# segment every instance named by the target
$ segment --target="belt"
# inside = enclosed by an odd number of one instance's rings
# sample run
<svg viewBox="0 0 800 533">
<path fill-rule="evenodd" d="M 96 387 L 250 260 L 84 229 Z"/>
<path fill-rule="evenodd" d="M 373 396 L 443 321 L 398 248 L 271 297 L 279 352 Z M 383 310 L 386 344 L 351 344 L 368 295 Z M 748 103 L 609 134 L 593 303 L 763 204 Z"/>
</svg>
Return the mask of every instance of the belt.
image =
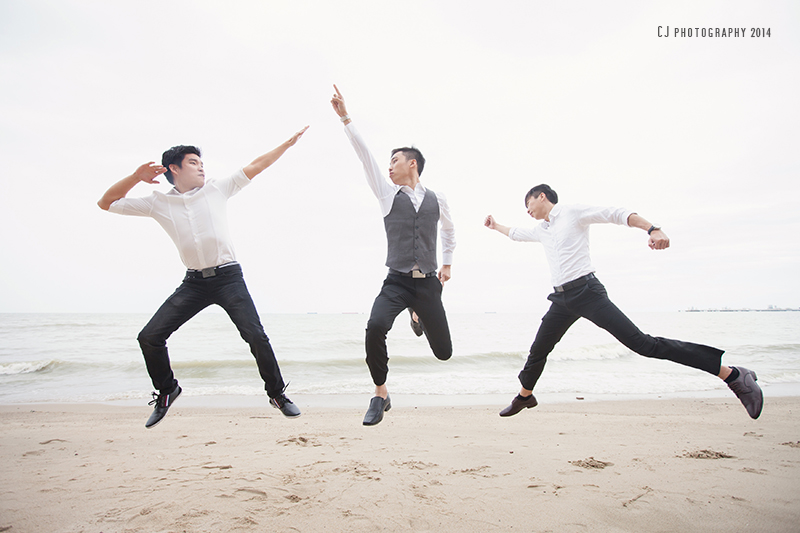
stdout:
<svg viewBox="0 0 800 533">
<path fill-rule="evenodd" d="M 188 269 L 186 273 L 186 277 L 193 278 L 204 278 L 213 277 L 222 272 L 222 270 L 234 267 L 240 267 L 239 263 L 230 263 L 214 267 L 210 267 L 205 269 L 200 270 Z"/>
<path fill-rule="evenodd" d="M 436 271 L 431 272 L 426 274 L 418 270 L 413 270 L 410 272 L 401 272 L 390 268 L 389 273 L 395 275 L 406 277 L 419 278 L 426 278 L 433 277 L 437 275 Z"/>
<path fill-rule="evenodd" d="M 564 292 L 569 289 L 587 284 L 590 279 L 595 279 L 594 273 L 590 273 L 574 280 L 559 286 L 554 287 L 555 292 Z"/>
</svg>

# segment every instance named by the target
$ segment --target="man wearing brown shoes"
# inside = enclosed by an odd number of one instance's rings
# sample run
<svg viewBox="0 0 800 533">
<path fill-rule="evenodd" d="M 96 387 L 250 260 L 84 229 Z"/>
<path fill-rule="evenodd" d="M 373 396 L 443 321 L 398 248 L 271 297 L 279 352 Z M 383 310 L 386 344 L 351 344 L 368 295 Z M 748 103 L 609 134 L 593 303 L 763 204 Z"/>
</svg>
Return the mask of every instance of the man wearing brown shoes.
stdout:
<svg viewBox="0 0 800 533">
<path fill-rule="evenodd" d="M 503 233 L 514 241 L 540 242 L 544 247 L 555 291 L 547 297 L 553 303 L 543 318 L 525 365 L 519 376 L 522 387 L 520 392 L 499 415 L 505 417 L 515 415 L 524 409 L 535 407 L 538 403 L 532 392 L 544 368 L 547 357 L 572 324 L 582 317 L 588 319 L 611 334 L 631 350 L 646 357 L 668 360 L 705 371 L 723 379 L 742 402 L 751 418 L 758 418 L 762 410 L 763 397 L 754 372 L 741 367 L 729 367 L 721 364 L 722 350 L 708 346 L 647 335 L 639 330 L 609 299 L 603 286 L 594 274 L 589 253 L 589 228 L 591 224 L 612 223 L 641 229 L 649 233 L 648 246 L 655 250 L 663 250 L 669 247 L 669 238 L 662 230 L 634 212 L 626 209 L 559 204 L 557 194 L 545 183 L 531 189 L 525 196 L 525 205 L 530 216 L 543 222 L 532 228 L 512 228 L 498 224 L 490 214 L 486 219 L 485 226 Z"/>
</svg>

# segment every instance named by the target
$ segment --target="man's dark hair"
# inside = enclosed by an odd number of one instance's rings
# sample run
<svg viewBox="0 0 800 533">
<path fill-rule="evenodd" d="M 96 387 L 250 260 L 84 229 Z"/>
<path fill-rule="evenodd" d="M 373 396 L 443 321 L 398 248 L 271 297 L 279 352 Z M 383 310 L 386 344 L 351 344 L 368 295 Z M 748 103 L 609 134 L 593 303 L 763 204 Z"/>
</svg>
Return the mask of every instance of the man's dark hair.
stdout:
<svg viewBox="0 0 800 533">
<path fill-rule="evenodd" d="M 181 169 L 184 157 L 188 154 L 194 154 L 201 158 L 202 156 L 200 150 L 194 146 L 179 145 L 171 148 L 162 154 L 162 166 L 166 167 L 165 177 L 170 184 L 174 184 L 173 180 L 173 176 L 168 165 L 175 164 Z"/>
<path fill-rule="evenodd" d="M 527 207 L 528 202 L 531 197 L 537 198 L 543 192 L 550 203 L 557 204 L 558 202 L 558 197 L 555 191 L 551 189 L 549 185 L 541 184 L 534 187 L 526 194 L 525 199 L 525 206 Z"/>
<path fill-rule="evenodd" d="M 423 171 L 425 163 L 425 159 L 421 153 L 417 148 L 411 147 L 403 147 L 392 150 L 391 155 L 394 156 L 397 152 L 401 152 L 407 160 L 417 160 L 418 175 L 422 176 L 421 175 Z"/>
</svg>

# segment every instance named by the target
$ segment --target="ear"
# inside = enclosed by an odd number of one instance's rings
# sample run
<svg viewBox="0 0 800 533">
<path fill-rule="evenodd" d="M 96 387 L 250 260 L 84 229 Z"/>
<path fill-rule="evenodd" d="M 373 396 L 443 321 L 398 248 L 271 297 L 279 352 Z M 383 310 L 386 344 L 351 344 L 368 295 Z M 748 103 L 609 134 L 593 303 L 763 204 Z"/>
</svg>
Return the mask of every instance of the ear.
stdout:
<svg viewBox="0 0 800 533">
<path fill-rule="evenodd" d="M 181 167 L 178 165 L 173 163 L 169 165 L 169 169 L 173 174 L 173 175 L 181 170 Z"/>
</svg>

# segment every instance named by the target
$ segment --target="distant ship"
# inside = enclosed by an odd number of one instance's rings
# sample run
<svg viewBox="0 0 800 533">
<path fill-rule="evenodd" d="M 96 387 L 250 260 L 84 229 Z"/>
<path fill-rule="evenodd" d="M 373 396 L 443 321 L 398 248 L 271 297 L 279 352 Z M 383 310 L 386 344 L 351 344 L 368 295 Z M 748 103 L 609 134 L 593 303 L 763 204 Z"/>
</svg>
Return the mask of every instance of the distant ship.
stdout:
<svg viewBox="0 0 800 533">
<path fill-rule="evenodd" d="M 800 308 L 781 308 L 771 305 L 764 309 L 738 308 L 730 309 L 732 308 L 710 309 L 698 309 L 693 307 L 685 310 L 685 312 L 779 312 L 800 311 Z"/>
</svg>

